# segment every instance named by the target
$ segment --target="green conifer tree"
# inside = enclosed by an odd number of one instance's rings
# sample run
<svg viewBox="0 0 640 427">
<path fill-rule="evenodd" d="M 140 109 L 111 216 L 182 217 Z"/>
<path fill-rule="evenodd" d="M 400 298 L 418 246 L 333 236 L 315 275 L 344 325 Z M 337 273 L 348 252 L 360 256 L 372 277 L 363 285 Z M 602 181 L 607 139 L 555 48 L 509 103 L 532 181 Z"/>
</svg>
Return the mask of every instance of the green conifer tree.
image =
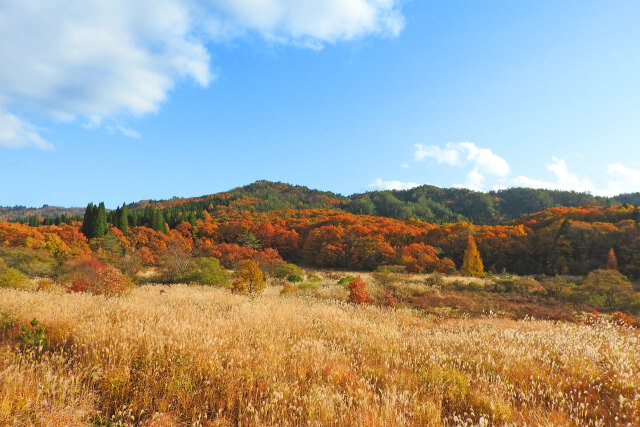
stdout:
<svg viewBox="0 0 640 427">
<path fill-rule="evenodd" d="M 163 213 L 159 210 L 155 210 L 154 215 L 153 213 L 152 228 L 153 230 L 162 232 L 165 234 L 169 233 L 168 232 L 165 219 Z"/>
<path fill-rule="evenodd" d="M 126 235 L 128 234 L 129 226 L 129 211 L 125 203 L 123 203 L 122 207 L 119 211 L 118 216 L 118 228 Z"/>
<path fill-rule="evenodd" d="M 103 237 L 106 233 L 108 229 L 107 216 L 105 206 L 102 201 L 96 209 L 96 225 L 95 227 L 96 233 L 95 237 Z"/>
<path fill-rule="evenodd" d="M 80 232 L 81 231 L 88 239 L 96 237 L 96 219 L 97 209 L 93 203 L 89 203 L 85 211 L 83 222 Z"/>
</svg>

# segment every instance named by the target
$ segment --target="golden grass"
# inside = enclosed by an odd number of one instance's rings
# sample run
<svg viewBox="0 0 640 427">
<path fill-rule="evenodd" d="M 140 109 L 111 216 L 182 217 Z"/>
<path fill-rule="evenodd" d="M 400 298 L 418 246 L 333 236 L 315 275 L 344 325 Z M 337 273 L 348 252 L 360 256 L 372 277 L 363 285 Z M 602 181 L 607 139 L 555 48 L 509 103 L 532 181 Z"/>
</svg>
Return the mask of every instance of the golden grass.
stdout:
<svg viewBox="0 0 640 427">
<path fill-rule="evenodd" d="M 274 425 L 456 425 L 523 424 L 587 425 L 640 424 L 640 341 L 637 333 L 603 323 L 594 327 L 542 321 L 517 321 L 495 318 L 437 320 L 414 310 L 392 310 L 351 305 L 308 297 L 279 297 L 277 288 L 269 288 L 265 294 L 254 298 L 234 295 L 223 289 L 178 285 L 141 287 L 118 299 L 88 295 L 0 290 L 0 310 L 23 325 L 35 316 L 40 320 L 51 346 L 43 355 L 24 354 L 14 345 L 19 326 L 3 327 L 0 349 L 0 425 L 85 425 L 110 420 L 116 425 Z"/>
</svg>

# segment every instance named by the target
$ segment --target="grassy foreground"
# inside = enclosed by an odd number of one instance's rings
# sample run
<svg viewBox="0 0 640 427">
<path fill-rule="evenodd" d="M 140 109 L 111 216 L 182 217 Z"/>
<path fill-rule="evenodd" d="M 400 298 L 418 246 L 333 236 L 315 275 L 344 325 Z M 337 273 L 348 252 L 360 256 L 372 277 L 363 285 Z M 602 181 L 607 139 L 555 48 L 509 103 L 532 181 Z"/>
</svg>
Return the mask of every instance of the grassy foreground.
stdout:
<svg viewBox="0 0 640 427">
<path fill-rule="evenodd" d="M 234 295 L 223 289 L 176 285 L 138 287 L 123 297 L 109 298 L 89 295 L 0 290 L 0 425 L 275 425 L 467 425 L 520 424 L 591 425 L 640 424 L 640 338 L 637 332 L 602 323 L 592 326 L 533 320 L 517 321 L 495 318 L 442 319 L 411 310 L 364 307 L 306 297 L 279 297 L 277 288 L 269 288 L 264 295 L 253 298 Z M 16 340 L 20 329 L 35 316 L 44 328 L 49 347 L 43 352 L 20 350 Z"/>
</svg>

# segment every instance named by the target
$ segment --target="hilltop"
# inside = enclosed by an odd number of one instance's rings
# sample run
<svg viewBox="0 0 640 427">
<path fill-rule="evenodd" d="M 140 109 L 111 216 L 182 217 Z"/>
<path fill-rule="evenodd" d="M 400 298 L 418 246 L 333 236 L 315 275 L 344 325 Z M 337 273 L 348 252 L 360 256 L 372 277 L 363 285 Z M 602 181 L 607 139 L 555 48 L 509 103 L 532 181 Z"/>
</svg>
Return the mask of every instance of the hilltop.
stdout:
<svg viewBox="0 0 640 427">
<path fill-rule="evenodd" d="M 412 218 L 438 224 L 465 221 L 480 225 L 491 225 L 506 224 L 525 215 L 538 213 L 550 208 L 593 206 L 608 207 L 625 204 L 640 205 L 640 193 L 621 194 L 613 197 L 602 197 L 579 192 L 524 188 L 515 188 L 486 192 L 482 192 L 459 188 L 442 188 L 430 185 L 424 185 L 408 190 L 373 191 L 345 196 L 332 192 L 313 189 L 305 186 L 262 180 L 227 191 L 195 197 L 176 197 L 166 200 L 143 200 L 126 205 L 131 211 L 150 208 L 161 209 L 176 209 L 182 212 L 210 210 L 223 207 L 260 212 L 290 209 L 330 209 L 351 213 L 407 220 Z M 31 216 L 37 216 L 41 219 L 63 215 L 76 216 L 84 214 L 84 208 L 64 208 L 45 205 L 41 208 L 11 207 L 0 207 L 0 220 L 25 222 Z"/>
</svg>

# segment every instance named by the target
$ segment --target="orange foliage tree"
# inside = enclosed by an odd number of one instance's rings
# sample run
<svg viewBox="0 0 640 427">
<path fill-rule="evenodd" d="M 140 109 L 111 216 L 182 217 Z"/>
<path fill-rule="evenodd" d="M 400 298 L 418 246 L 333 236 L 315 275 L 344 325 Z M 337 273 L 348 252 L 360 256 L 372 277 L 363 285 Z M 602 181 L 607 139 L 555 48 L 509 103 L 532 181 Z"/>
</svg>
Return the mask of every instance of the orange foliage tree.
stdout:
<svg viewBox="0 0 640 427">
<path fill-rule="evenodd" d="M 355 304 L 364 304 L 373 301 L 367 289 L 367 285 L 360 276 L 358 276 L 349 283 L 349 301 Z"/>
<path fill-rule="evenodd" d="M 618 270 L 618 263 L 617 258 L 613 249 L 614 248 L 611 248 L 608 253 L 606 262 L 605 269 L 610 270 Z"/>
</svg>

